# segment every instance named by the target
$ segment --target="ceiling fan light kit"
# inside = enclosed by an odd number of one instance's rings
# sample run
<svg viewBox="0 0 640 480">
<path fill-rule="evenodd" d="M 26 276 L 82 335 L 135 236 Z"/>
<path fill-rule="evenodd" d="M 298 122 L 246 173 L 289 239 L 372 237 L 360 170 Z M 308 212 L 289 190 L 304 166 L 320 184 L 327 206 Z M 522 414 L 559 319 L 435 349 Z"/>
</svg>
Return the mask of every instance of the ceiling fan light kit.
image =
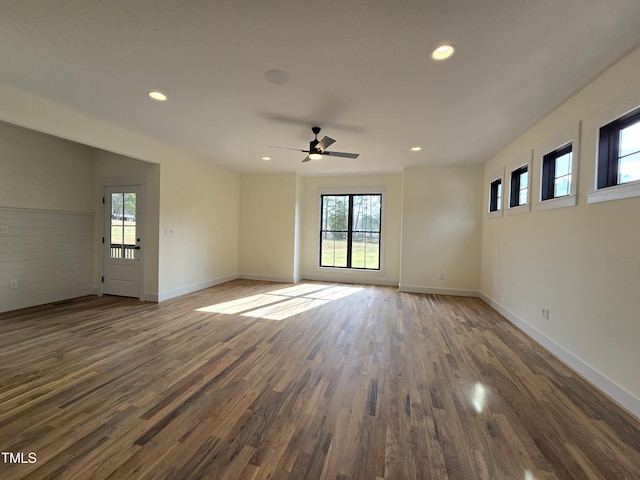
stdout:
<svg viewBox="0 0 640 480">
<path fill-rule="evenodd" d="M 309 154 L 301 161 L 304 163 L 313 160 L 320 160 L 325 155 L 346 158 L 354 159 L 358 158 L 359 154 L 354 153 L 327 151 L 326 149 L 336 141 L 328 136 L 323 137 L 320 141 L 317 137 L 321 130 L 320 127 L 315 126 L 311 128 L 315 138 L 310 142 L 308 150 L 299 149 L 287 147 L 269 146 L 272 148 L 277 148 L 295 150 Z"/>
</svg>

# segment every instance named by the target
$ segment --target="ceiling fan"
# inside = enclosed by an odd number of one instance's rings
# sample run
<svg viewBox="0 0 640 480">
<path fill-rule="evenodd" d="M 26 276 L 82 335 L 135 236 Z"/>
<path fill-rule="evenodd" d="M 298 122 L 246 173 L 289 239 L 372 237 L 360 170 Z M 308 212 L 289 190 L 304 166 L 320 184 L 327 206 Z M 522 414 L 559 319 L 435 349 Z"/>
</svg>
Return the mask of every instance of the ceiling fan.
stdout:
<svg viewBox="0 0 640 480">
<path fill-rule="evenodd" d="M 311 129 L 315 136 L 315 139 L 310 142 L 308 150 L 287 147 L 271 146 L 269 147 L 294 150 L 309 154 L 301 162 L 307 162 L 311 160 L 317 160 L 321 159 L 323 155 L 355 159 L 360 155 L 357 153 L 349 153 L 343 152 L 327 151 L 326 148 L 335 143 L 335 140 L 325 135 L 321 140 L 318 140 L 318 135 L 322 128 L 316 126 Z"/>
</svg>

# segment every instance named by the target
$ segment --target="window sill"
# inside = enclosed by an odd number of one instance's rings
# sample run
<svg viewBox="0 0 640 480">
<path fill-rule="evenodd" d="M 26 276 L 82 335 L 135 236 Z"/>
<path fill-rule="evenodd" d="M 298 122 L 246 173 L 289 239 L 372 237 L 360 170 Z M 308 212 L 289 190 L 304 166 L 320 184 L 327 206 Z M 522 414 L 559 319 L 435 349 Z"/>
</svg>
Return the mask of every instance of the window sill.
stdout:
<svg viewBox="0 0 640 480">
<path fill-rule="evenodd" d="M 529 204 L 525 204 L 527 205 L 515 206 L 517 207 L 511 207 L 506 210 L 506 214 L 509 215 L 514 215 L 519 214 L 530 213 L 531 208 Z"/>
<path fill-rule="evenodd" d="M 575 193 L 570 195 L 541 201 L 536 204 L 536 210 L 541 211 L 555 209 L 559 208 L 572 207 L 576 205 L 576 197 Z"/>
<path fill-rule="evenodd" d="M 379 275 L 384 274 L 383 268 L 377 269 L 378 270 L 373 269 L 355 268 L 340 267 L 322 266 L 317 266 L 317 271 L 324 271 L 343 272 L 347 274 L 347 275 L 364 273 L 368 275 Z"/>
<path fill-rule="evenodd" d="M 487 213 L 487 215 L 489 219 L 494 218 L 501 218 L 503 215 L 503 210 L 498 210 L 496 211 L 492 211 Z"/>
<path fill-rule="evenodd" d="M 615 200 L 636 197 L 640 196 L 640 181 L 603 188 L 587 194 L 587 203 L 589 204 Z"/>
</svg>

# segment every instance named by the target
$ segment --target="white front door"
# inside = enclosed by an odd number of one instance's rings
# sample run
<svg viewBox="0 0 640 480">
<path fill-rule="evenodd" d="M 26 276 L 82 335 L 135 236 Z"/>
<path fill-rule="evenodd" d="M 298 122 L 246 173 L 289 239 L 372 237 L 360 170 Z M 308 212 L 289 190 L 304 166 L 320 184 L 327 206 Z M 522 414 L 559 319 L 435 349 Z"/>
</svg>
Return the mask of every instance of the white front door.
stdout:
<svg viewBox="0 0 640 480">
<path fill-rule="evenodd" d="M 143 294 L 142 289 L 143 256 L 142 251 L 141 227 L 142 221 L 141 213 L 142 193 L 142 186 L 124 186 L 120 187 L 105 187 L 104 203 L 105 207 L 104 265 L 103 294 L 142 298 Z"/>
</svg>

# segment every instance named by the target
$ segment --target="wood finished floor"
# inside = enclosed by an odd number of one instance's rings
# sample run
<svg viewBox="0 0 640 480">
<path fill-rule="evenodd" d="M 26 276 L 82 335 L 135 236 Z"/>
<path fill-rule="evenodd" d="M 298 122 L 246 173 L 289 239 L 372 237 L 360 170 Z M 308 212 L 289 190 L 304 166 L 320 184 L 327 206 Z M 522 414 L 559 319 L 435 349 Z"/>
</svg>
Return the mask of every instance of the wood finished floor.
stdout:
<svg viewBox="0 0 640 480">
<path fill-rule="evenodd" d="M 314 283 L 293 286 L 246 281 L 234 281 L 157 305 L 113 297 L 88 297 L 61 304 L 0 314 L 0 451 L 36 453 L 36 464 L 0 464 L 0 478 L 7 479 L 336 479 L 522 479 L 640 479 L 640 422 L 617 407 L 478 299 L 401 293 L 394 288 Z"/>
</svg>

